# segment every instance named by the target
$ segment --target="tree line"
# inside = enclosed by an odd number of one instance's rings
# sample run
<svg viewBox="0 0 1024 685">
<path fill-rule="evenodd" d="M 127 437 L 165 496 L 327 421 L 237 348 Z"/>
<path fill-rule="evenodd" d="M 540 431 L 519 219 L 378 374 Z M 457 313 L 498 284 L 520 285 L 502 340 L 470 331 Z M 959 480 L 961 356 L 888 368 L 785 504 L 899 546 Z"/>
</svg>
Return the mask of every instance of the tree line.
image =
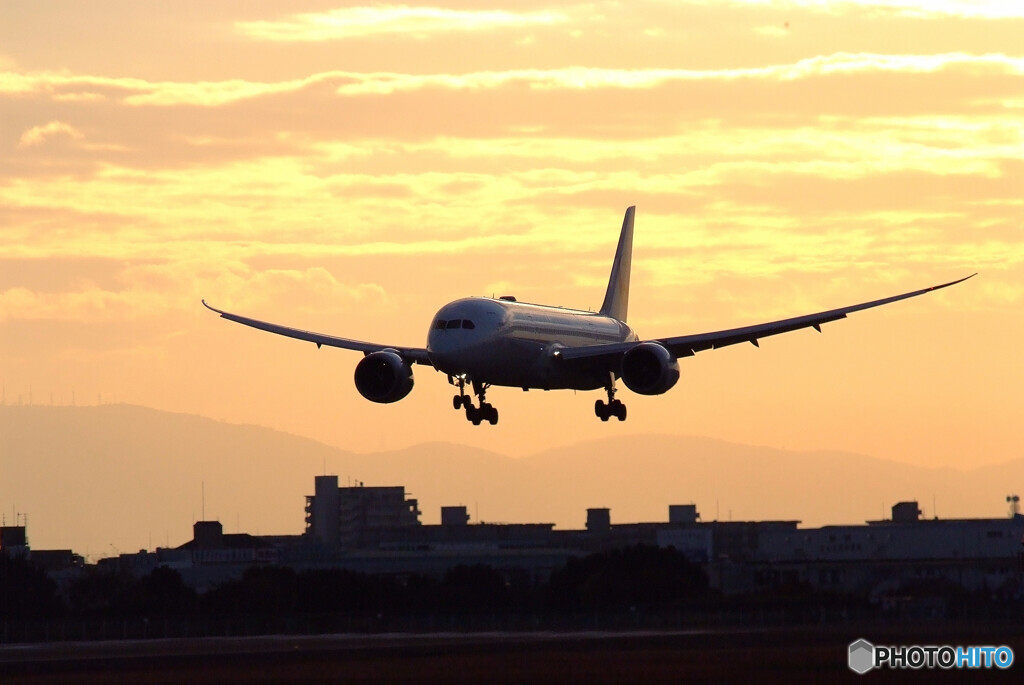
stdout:
<svg viewBox="0 0 1024 685">
<path fill-rule="evenodd" d="M 739 595 L 724 596 L 711 588 L 705 571 L 673 548 L 639 545 L 574 558 L 542 579 L 523 571 L 502 573 L 487 565 L 458 565 L 442 575 L 374 575 L 339 569 L 297 570 L 286 566 L 254 565 L 241 576 L 201 593 L 188 586 L 176 570 L 162 566 L 143 576 L 90 566 L 60 587 L 29 560 L 0 556 L 0 641 L 17 640 L 31 622 L 53 621 L 62 626 L 92 626 L 101 636 L 145 634 L 150 621 L 156 619 L 165 635 L 225 634 L 228 630 L 250 635 L 259 630 L 313 632 L 403 629 L 475 629 L 480 617 L 503 618 L 490 625 L 518 627 L 557 626 L 562 617 L 602 617 L 601 626 L 656 625 L 651 621 L 668 616 L 676 628 L 702 621 L 781 624 L 853 620 L 883 616 L 912 618 L 923 611 L 938 618 L 1002 618 L 1021 615 L 1024 599 L 983 592 L 967 592 L 957 584 L 942 580 L 914 581 L 902 584 L 891 603 L 874 602 L 862 594 L 816 590 L 807 583 L 792 578 Z M 241 629 L 230 624 L 234 619 L 244 620 Z M 96 633 L 81 629 L 82 640 Z"/>
<path fill-rule="evenodd" d="M 374 614 L 494 614 L 566 611 L 618 611 L 657 606 L 661 609 L 680 609 L 711 597 L 705 572 L 674 549 L 640 545 L 572 559 L 540 582 L 524 571 L 503 574 L 486 565 L 458 565 L 439 577 L 423 575 L 374 575 L 339 569 L 296 570 L 286 566 L 254 565 L 241 576 L 200 594 L 185 584 L 177 570 L 162 566 L 139 578 L 128 572 L 88 567 L 62 588 L 27 559 L 0 557 L 0 618 L 7 619 L 233 616 L 280 616 L 340 613 Z"/>
</svg>

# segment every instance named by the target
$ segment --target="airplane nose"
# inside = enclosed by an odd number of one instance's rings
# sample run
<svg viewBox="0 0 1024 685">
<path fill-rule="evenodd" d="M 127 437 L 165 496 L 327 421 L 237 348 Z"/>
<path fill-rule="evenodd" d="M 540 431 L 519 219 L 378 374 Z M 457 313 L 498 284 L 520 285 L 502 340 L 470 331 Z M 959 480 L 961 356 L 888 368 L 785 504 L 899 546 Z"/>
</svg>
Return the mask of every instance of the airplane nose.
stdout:
<svg viewBox="0 0 1024 685">
<path fill-rule="evenodd" d="M 449 336 L 446 332 L 442 331 L 432 332 L 428 336 L 427 347 L 428 355 L 436 366 L 443 369 L 450 366 L 456 357 L 453 336 Z"/>
</svg>

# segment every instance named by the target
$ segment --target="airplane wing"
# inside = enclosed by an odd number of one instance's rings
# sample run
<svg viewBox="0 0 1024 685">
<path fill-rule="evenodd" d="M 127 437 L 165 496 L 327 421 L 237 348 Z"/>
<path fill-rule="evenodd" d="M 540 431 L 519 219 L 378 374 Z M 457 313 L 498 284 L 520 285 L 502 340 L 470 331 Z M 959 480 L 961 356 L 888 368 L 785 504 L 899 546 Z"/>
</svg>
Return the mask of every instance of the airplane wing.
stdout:
<svg viewBox="0 0 1024 685">
<path fill-rule="evenodd" d="M 319 349 L 322 345 L 360 351 L 367 354 L 385 349 L 391 349 L 397 351 L 400 356 L 408 361 L 432 366 L 425 348 L 415 348 L 371 343 L 327 335 L 279 325 L 230 313 L 213 307 L 202 300 L 203 305 L 223 318 L 245 325 L 273 333 L 309 342 L 315 343 Z"/>
<path fill-rule="evenodd" d="M 812 327 L 820 332 L 822 324 L 842 319 L 851 313 L 914 297 L 961 283 L 977 274 L 972 275 L 952 282 L 890 297 L 813 314 L 745 327 L 700 334 L 653 339 L 643 342 L 655 342 L 662 345 L 677 357 L 691 356 L 700 351 L 719 348 L 739 343 L 749 342 L 757 346 L 760 338 Z M 592 364 L 611 363 L 640 342 L 627 342 L 559 349 L 555 354 L 564 361 L 585 360 Z"/>
</svg>

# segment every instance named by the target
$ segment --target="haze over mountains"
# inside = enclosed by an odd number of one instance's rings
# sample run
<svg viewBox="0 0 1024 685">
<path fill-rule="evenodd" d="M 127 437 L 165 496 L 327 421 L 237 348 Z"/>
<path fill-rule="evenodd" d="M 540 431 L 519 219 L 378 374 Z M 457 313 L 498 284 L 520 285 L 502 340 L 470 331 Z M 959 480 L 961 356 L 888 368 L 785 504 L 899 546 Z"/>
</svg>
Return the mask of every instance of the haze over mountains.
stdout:
<svg viewBox="0 0 1024 685">
<path fill-rule="evenodd" d="M 227 424 L 192 415 L 170 413 L 129 405 L 86 407 L 0 406 L 0 510 L 9 525 L 17 514 L 27 514 L 30 543 L 34 548 L 71 548 L 94 558 L 159 546 L 177 546 L 191 538 L 191 523 L 203 517 L 222 520 L 226 532 L 297 534 L 304 530 L 304 497 L 313 492 L 314 475 L 337 474 L 341 484 L 401 485 L 419 501 L 423 523 L 438 523 L 440 506 L 466 504 L 473 522 L 551 522 L 562 528 L 583 528 L 587 507 L 610 507 L 613 523 L 667 520 L 668 504 L 695 503 L 704 520 L 801 520 L 806 527 L 880 519 L 895 501 L 917 498 L 927 517 L 1000 517 L 1006 515 L 1006 495 L 1024 490 L 1024 459 L 979 468 L 929 469 L 860 455 L 826 451 L 800 452 L 728 443 L 708 438 L 647 435 L 593 440 L 517 458 L 455 444 L 426 443 L 398 451 L 358 454 L 257 426 Z"/>
</svg>

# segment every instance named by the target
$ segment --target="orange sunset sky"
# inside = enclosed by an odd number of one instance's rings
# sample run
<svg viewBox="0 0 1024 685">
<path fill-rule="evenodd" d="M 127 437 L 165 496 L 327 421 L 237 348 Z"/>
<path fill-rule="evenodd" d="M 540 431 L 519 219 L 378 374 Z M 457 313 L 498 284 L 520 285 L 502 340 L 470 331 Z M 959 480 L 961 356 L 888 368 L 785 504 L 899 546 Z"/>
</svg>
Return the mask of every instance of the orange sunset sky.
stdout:
<svg viewBox="0 0 1024 685">
<path fill-rule="evenodd" d="M 282 429 L 361 453 L 445 440 L 517 456 L 594 437 L 646 433 L 701 435 L 757 445 L 848 450 L 919 464 L 968 467 L 1022 457 L 1024 234 L 1024 5 L 999 0 L 729 1 L 696 0 L 574 3 L 449 1 L 414 6 L 266 0 L 259 2 L 5 2 L 0 5 L 0 377 L 5 404 L 129 403 Z M 762 322 L 888 296 L 980 272 L 968 283 L 829 325 L 680 360 L 681 380 L 667 395 L 650 398 L 623 392 L 630 420 L 603 424 L 592 415 L 599 393 L 490 391 L 502 422 L 475 428 L 452 409 L 445 376 L 418 366 L 412 395 L 395 405 L 374 405 L 358 395 L 351 378 L 359 353 L 317 347 L 231 324 L 202 308 L 200 299 L 239 313 L 327 333 L 392 344 L 423 345 L 433 313 L 446 302 L 467 295 L 515 294 L 521 300 L 587 309 L 599 307 L 624 208 L 637 204 L 630 324 L 643 336 L 681 335 Z"/>
</svg>

